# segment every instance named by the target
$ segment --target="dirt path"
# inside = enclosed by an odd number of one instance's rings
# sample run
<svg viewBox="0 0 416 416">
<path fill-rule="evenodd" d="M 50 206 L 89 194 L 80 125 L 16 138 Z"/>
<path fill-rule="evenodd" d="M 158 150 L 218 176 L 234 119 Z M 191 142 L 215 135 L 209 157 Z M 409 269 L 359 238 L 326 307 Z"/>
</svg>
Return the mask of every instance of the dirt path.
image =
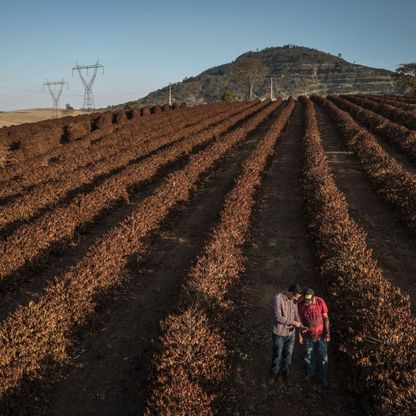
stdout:
<svg viewBox="0 0 416 416">
<path fill-rule="evenodd" d="M 117 201 L 109 208 L 100 213 L 90 222 L 77 229 L 73 238 L 60 241 L 52 245 L 41 259 L 36 259 L 8 277 L 5 281 L 0 281 L 0 293 L 2 300 L 0 307 L 0 321 L 2 321 L 20 305 L 29 303 L 45 293 L 45 289 L 52 279 L 61 275 L 80 260 L 91 247 L 111 229 L 116 226 L 134 210 L 137 204 L 153 191 L 162 182 L 164 177 L 171 172 L 184 166 L 188 159 L 187 155 L 183 156 L 161 168 L 153 178 L 129 190 L 130 199 L 128 203 L 124 200 Z"/>
<path fill-rule="evenodd" d="M 293 282 L 298 282 L 302 285 L 316 288 L 315 267 L 312 251 L 307 240 L 303 206 L 303 194 L 300 181 L 301 155 L 300 141 L 303 135 L 302 110 L 299 104 L 285 132 L 277 144 L 277 151 L 268 170 L 258 194 L 258 203 L 253 216 L 252 235 L 245 253 L 247 257 L 247 270 L 243 280 L 243 296 L 239 290 L 233 296 L 238 305 L 237 312 L 244 323 L 236 328 L 229 341 L 233 345 L 238 345 L 242 356 L 236 361 L 236 376 L 228 394 L 231 399 L 229 415 L 279 415 L 284 416 L 305 415 L 354 416 L 354 401 L 343 391 L 345 380 L 342 369 L 334 363 L 334 352 L 330 352 L 331 387 L 326 389 L 318 381 L 306 383 L 303 379 L 303 349 L 297 342 L 292 363 L 292 377 L 293 385 L 287 388 L 282 379 L 275 383 L 270 383 L 271 351 L 271 308 L 272 296 L 277 292 L 286 288 Z"/>
<path fill-rule="evenodd" d="M 379 264 L 385 272 L 385 276 L 411 296 L 413 313 L 416 313 L 416 238 L 398 218 L 397 213 L 391 208 L 377 195 L 365 173 L 361 169 L 360 161 L 348 150 L 345 142 L 338 133 L 335 127 L 323 110 L 316 104 L 318 123 L 327 157 L 338 187 L 346 196 L 352 217 L 368 233 L 367 242 Z"/>
<path fill-rule="evenodd" d="M 187 275 L 209 234 L 211 228 L 218 216 L 225 195 L 230 189 L 243 161 L 248 155 L 271 121 L 270 119 L 244 143 L 235 149 L 232 155 L 222 160 L 210 174 L 202 180 L 190 204 L 178 206 L 168 220 L 162 232 L 152 237 L 150 254 L 142 259 L 132 259 L 131 266 L 125 272 L 130 278 L 123 288 L 98 299 L 98 309 L 90 323 L 76 334 L 76 346 L 73 351 L 74 365 L 62 370 L 57 382 L 41 389 L 38 396 L 42 406 L 31 403 L 25 404 L 23 409 L 16 409 L 15 415 L 23 414 L 29 407 L 33 415 L 40 414 L 67 416 L 76 415 L 138 415 L 143 414 L 147 391 L 146 391 L 154 340 L 160 335 L 159 323 L 172 309 L 183 278 Z"/>
<path fill-rule="evenodd" d="M 405 153 L 394 146 L 393 143 L 389 143 L 388 140 L 375 133 L 372 129 L 368 128 L 363 124 L 355 117 L 350 114 L 350 115 L 358 125 L 367 130 L 376 138 L 378 143 L 388 155 L 395 159 L 398 163 L 402 165 L 403 168 L 416 175 L 416 166 L 415 162 L 409 159 L 409 158 Z M 399 123 L 395 123 L 404 127 L 406 127 Z M 388 120 L 390 119 L 384 117 Z M 394 123 L 394 121 L 390 120 Z"/>
<path fill-rule="evenodd" d="M 0 281 L 0 294 L 2 298 L 0 305 L 0 322 L 4 319 L 21 304 L 25 304 L 43 294 L 48 282 L 53 278 L 60 275 L 79 260 L 89 248 L 93 245 L 110 229 L 114 227 L 132 212 L 140 201 L 152 192 L 163 181 L 165 176 L 174 170 L 181 169 L 187 162 L 191 153 L 195 153 L 209 145 L 216 138 L 212 138 L 205 143 L 195 146 L 189 154 L 183 155 L 161 167 L 152 178 L 129 188 L 129 204 L 124 200 L 119 200 L 100 213 L 91 221 L 76 228 L 74 237 L 61 240 L 53 244 L 36 258 L 5 278 Z M 229 129 L 230 131 L 244 123 L 243 119 Z"/>
</svg>

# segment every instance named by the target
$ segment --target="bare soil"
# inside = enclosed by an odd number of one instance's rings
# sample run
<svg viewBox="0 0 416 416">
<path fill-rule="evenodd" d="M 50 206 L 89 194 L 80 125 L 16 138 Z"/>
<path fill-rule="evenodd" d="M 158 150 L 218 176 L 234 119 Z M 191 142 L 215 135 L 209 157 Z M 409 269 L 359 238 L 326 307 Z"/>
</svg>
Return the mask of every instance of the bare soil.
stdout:
<svg viewBox="0 0 416 416">
<path fill-rule="evenodd" d="M 346 143 L 338 133 L 337 129 L 325 113 L 319 106 L 315 105 L 317 112 L 318 125 L 321 133 L 322 141 L 333 174 L 338 187 L 345 195 L 349 205 L 351 215 L 367 234 L 367 242 L 384 273 L 385 277 L 410 295 L 412 302 L 412 311 L 416 313 L 416 237 L 400 220 L 396 212 L 375 191 L 367 175 L 362 171 L 360 162 L 354 154 L 348 151 Z M 394 150 L 390 148 L 390 154 L 395 155 Z"/>
<path fill-rule="evenodd" d="M 160 333 L 160 321 L 175 307 L 177 296 L 183 280 L 190 270 L 218 217 L 225 195 L 230 190 L 244 160 L 271 123 L 270 118 L 243 143 L 235 148 L 232 154 L 220 161 L 208 175 L 202 178 L 190 203 L 178 206 L 166 222 L 162 230 L 150 238 L 148 255 L 140 259 L 131 258 L 130 267 L 124 271 L 127 280 L 123 287 L 97 298 L 97 309 L 89 324 L 75 333 L 72 364 L 63 369 L 58 376 L 54 376 L 41 385 L 28 384 L 25 388 L 32 392 L 31 398 L 13 409 L 13 415 L 36 414 L 59 415 L 134 415 L 143 414 L 146 400 L 151 359 L 155 343 Z"/>
<path fill-rule="evenodd" d="M 42 380 L 24 380 L 21 392 L 13 393 L 12 408 L 0 409 L 0 414 L 17 416 L 30 415 L 70 416 L 74 415 L 127 416 L 144 414 L 152 358 L 160 331 L 160 321 L 175 310 L 179 291 L 218 218 L 225 196 L 231 188 L 243 162 L 270 125 L 270 118 L 226 157 L 221 159 L 200 181 L 190 202 L 176 206 L 160 231 L 148 238 L 148 254 L 139 258 L 133 257 L 124 272 L 124 285 L 96 297 L 96 308 L 88 323 L 72 334 L 71 362 L 57 373 L 48 375 Z M 276 146 L 276 153 L 270 161 L 257 195 L 249 239 L 244 251 L 247 269 L 231 296 L 235 309 L 223 317 L 227 346 L 236 353 L 229 362 L 232 373 L 218 401 L 221 415 L 342 416 L 357 416 L 361 414 L 359 399 L 348 392 L 349 370 L 343 366 L 342 356 L 331 342 L 329 351 L 330 385 L 327 389 L 317 380 L 304 382 L 303 347 L 296 342 L 292 364 L 290 387 L 281 379 L 271 382 L 271 319 L 273 295 L 295 282 L 315 289 L 318 295 L 325 293 L 325 282 L 320 281 L 312 243 L 309 239 L 304 209 L 301 142 L 304 133 L 302 108 L 299 103 L 286 129 Z M 322 109 L 316 105 L 319 126 L 325 150 L 338 187 L 346 196 L 352 216 L 368 234 L 367 241 L 387 278 L 410 294 L 415 312 L 416 286 L 416 238 L 397 217 L 397 213 L 377 195 L 355 156 L 348 151 L 346 144 Z M 166 174 L 183 166 L 188 158 L 184 158 L 159 173 L 156 179 L 132 191 L 130 202 L 117 204 L 97 218 L 90 226 L 80 229 L 74 239 L 52 249 L 47 260 L 33 268 L 22 283 L 16 275 L 16 286 L 3 291 L 0 319 L 43 292 L 48 281 L 73 265 L 95 241 L 125 218 L 144 197 L 158 186 Z M 385 145 L 392 156 L 397 154 Z M 329 300 L 329 314 L 331 318 L 331 304 Z"/>
<path fill-rule="evenodd" d="M 292 386 L 288 387 L 280 377 L 276 382 L 271 382 L 271 353 L 272 335 L 271 331 L 272 299 L 274 294 L 285 289 L 292 283 L 297 282 L 302 285 L 314 288 L 319 296 L 321 283 L 317 277 L 316 266 L 307 233 L 307 224 L 304 218 L 303 195 L 301 181 L 301 140 L 303 136 L 302 110 L 299 104 L 282 137 L 277 142 L 276 152 L 257 195 L 258 202 L 254 214 L 250 241 L 246 249 L 247 269 L 242 281 L 241 288 L 232 295 L 236 304 L 235 326 L 231 330 L 229 345 L 238 346 L 239 355 L 233 364 L 235 375 L 229 386 L 225 398 L 229 403 L 228 415 L 278 415 L 291 416 L 304 415 L 351 416 L 356 414 L 356 403 L 346 390 L 346 377 L 347 371 L 336 364 L 338 358 L 332 349 L 329 354 L 331 386 L 326 389 L 318 380 L 310 382 L 304 381 L 303 348 L 297 341 L 294 351 L 291 374 Z M 332 310 L 329 304 L 329 316 Z"/>
</svg>

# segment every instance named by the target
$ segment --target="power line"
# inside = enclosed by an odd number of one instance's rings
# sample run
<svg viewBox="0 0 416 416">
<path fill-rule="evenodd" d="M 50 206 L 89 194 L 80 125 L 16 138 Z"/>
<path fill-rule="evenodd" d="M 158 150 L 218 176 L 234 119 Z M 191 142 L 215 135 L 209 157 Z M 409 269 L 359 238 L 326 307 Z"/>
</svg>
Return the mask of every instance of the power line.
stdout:
<svg viewBox="0 0 416 416">
<path fill-rule="evenodd" d="M 41 97 L 31 97 L 33 98 L 28 98 L 24 100 L 13 102 L 5 104 L 6 105 L 10 108 L 12 107 L 19 106 L 20 109 L 22 104 L 31 103 L 37 101 L 38 103 Z M 6 111 L 14 111 L 10 109 Z"/>
<path fill-rule="evenodd" d="M 39 91 L 38 93 L 34 93 L 21 95 L 15 96 L 11 96 L 4 98 L 0 99 L 0 103 L 6 103 L 16 101 L 22 101 L 22 98 L 24 101 L 27 97 L 28 98 L 36 96 L 40 96 L 41 93 Z"/>
<path fill-rule="evenodd" d="M 81 66 L 77 63 L 75 67 L 72 68 L 72 71 L 77 70 L 84 87 L 85 92 L 84 95 L 84 102 L 83 109 L 93 109 L 95 106 L 94 101 L 94 97 L 92 92 L 92 88 L 98 72 L 98 68 L 102 68 L 104 75 L 104 66 L 100 64 L 98 59 L 96 65 L 89 65 Z M 82 71 L 86 71 L 87 77 L 89 74 L 89 69 L 94 69 L 93 74 L 89 80 L 84 76 Z"/>
<path fill-rule="evenodd" d="M 31 89 L 13 88 L 8 86 L 4 86 L 0 85 L 0 89 L 5 89 L 13 91 L 31 92 L 39 92 L 37 88 L 35 90 L 35 86 L 33 89 Z"/>
<path fill-rule="evenodd" d="M 140 95 L 141 93 L 134 91 L 133 92 L 131 88 L 130 89 L 126 87 L 123 86 L 123 87 L 120 86 L 115 84 L 107 83 L 109 81 L 105 80 L 105 83 L 103 80 L 99 80 L 98 79 L 97 84 L 102 86 L 102 87 L 116 91 L 124 92 L 129 94 L 136 95 Z"/>
<path fill-rule="evenodd" d="M 137 84 L 133 82 L 129 81 L 125 81 L 110 74 L 106 74 L 106 77 L 108 77 L 112 79 L 121 83 L 126 84 L 126 86 L 130 86 L 133 85 L 134 87 L 141 88 L 141 89 L 146 87 L 145 86 Z"/>
<path fill-rule="evenodd" d="M 44 88 L 46 85 L 50 94 L 52 98 L 55 117 L 59 116 L 58 110 L 60 97 L 61 97 L 64 85 L 67 85 L 68 90 L 69 88 L 69 84 L 64 81 L 64 79 L 61 80 L 63 81 L 51 82 L 47 81 L 43 84 Z"/>
</svg>

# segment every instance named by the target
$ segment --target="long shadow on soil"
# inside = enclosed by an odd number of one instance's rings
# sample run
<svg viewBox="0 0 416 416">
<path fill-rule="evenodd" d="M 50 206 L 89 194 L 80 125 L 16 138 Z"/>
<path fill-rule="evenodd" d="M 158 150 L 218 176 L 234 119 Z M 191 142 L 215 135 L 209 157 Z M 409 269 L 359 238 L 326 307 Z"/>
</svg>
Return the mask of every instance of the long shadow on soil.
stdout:
<svg viewBox="0 0 416 416">
<path fill-rule="evenodd" d="M 347 371 L 334 363 L 337 359 L 333 351 L 330 352 L 331 387 L 326 390 L 319 381 L 305 382 L 303 367 L 303 347 L 296 343 L 293 358 L 291 375 L 293 386 L 287 387 L 281 378 L 277 382 L 271 383 L 271 332 L 272 298 L 274 294 L 286 288 L 294 282 L 313 287 L 321 297 L 324 289 L 317 275 L 316 265 L 307 235 L 307 225 L 304 217 L 303 192 L 301 184 L 301 140 L 303 135 L 302 106 L 298 104 L 294 114 L 276 147 L 276 153 L 270 162 L 262 183 L 257 192 L 257 203 L 253 211 L 251 234 L 245 250 L 246 262 L 246 271 L 241 278 L 241 283 L 231 293 L 231 299 L 235 305 L 234 311 L 224 321 L 229 323 L 224 328 L 229 349 L 236 354 L 231 361 L 232 371 L 218 404 L 217 414 L 226 415 L 268 416 L 273 415 L 292 416 L 296 415 L 349 416 L 356 415 L 354 400 L 344 391 Z"/>
<path fill-rule="evenodd" d="M 413 313 L 416 313 L 416 236 L 400 220 L 400 216 L 375 191 L 368 176 L 362 170 L 360 161 L 353 153 L 349 152 L 346 143 L 340 135 L 334 125 L 319 105 L 315 105 L 319 128 L 321 133 L 323 145 L 338 188 L 344 193 L 350 208 L 350 213 L 353 218 L 364 230 L 367 234 L 367 243 L 379 265 L 384 271 L 385 277 L 397 285 L 411 296 Z"/>
<path fill-rule="evenodd" d="M 31 262 L 5 278 L 0 280 L 0 293 L 3 297 L 0 306 L 0 321 L 2 321 L 20 305 L 25 304 L 43 294 L 45 288 L 52 278 L 61 274 L 79 260 L 91 246 L 109 230 L 118 224 L 134 210 L 136 205 L 161 184 L 167 174 L 184 166 L 190 155 L 186 155 L 171 163 L 161 168 L 153 178 L 129 189 L 130 202 L 123 200 L 116 201 L 110 208 L 103 211 L 90 222 L 76 229 L 74 234 L 74 238 L 62 240 L 52 245 L 38 256 Z M 195 146 L 192 153 L 198 152 L 218 138 L 213 138 L 203 145 Z M 233 130 L 257 113 L 257 111 L 231 127 L 228 131 Z"/>
<path fill-rule="evenodd" d="M 355 118 L 353 117 L 356 123 L 360 125 L 363 128 L 367 130 L 377 139 L 378 143 L 383 149 L 385 152 L 395 159 L 398 163 L 402 165 L 402 167 L 406 169 L 410 172 L 416 174 L 416 164 L 414 160 L 412 160 L 410 156 L 408 156 L 401 150 L 392 143 L 391 144 L 385 139 L 367 127 Z M 394 123 L 405 127 L 405 126 L 390 120 Z M 390 119 L 384 117 L 388 120 Z"/>
<path fill-rule="evenodd" d="M 234 148 L 232 154 L 220 160 L 201 180 L 188 204 L 180 204 L 171 214 L 160 231 L 149 239 L 150 253 L 142 259 L 131 259 L 130 267 L 124 271 L 126 280 L 122 287 L 97 298 L 97 309 L 88 325 L 76 331 L 74 335 L 75 345 L 71 353 L 73 360 L 72 365 L 64 368 L 57 374 L 50 374 L 43 385 L 26 382 L 18 396 L 13 395 L 4 401 L 6 414 L 23 415 L 28 411 L 32 415 L 44 414 L 53 415 L 132 415 L 143 414 L 146 401 L 148 375 L 150 370 L 150 362 L 154 349 L 154 342 L 160 334 L 160 321 L 171 311 L 184 278 L 186 277 L 218 217 L 225 196 L 231 188 L 243 162 L 255 145 L 258 137 L 264 134 L 276 112 L 242 143 Z M 23 403 L 17 399 L 24 394 L 27 402 Z"/>
<path fill-rule="evenodd" d="M 186 136 L 179 136 L 174 142 L 165 144 L 154 150 L 129 161 L 122 166 L 114 168 L 107 172 L 96 176 L 89 182 L 77 187 L 73 188 L 67 192 L 57 201 L 37 210 L 36 212 L 27 219 L 23 220 L 17 220 L 8 224 L 0 229 L 0 238 L 6 238 L 12 234 L 16 229 L 22 225 L 35 221 L 47 213 L 58 207 L 62 207 L 68 205 L 77 195 L 90 192 L 102 183 L 107 179 L 118 174 L 130 166 L 141 162 L 151 157 L 155 154 L 186 139 Z M 186 127 L 199 124 L 197 123 L 189 123 L 179 129 L 182 129 Z M 37 187 L 33 186 L 28 188 L 28 192 Z M 212 126 L 220 124 L 223 120 L 211 125 Z M 59 185 L 59 181 L 45 181 L 50 183 L 57 182 Z M 87 165 L 82 168 L 89 167 Z"/>
</svg>

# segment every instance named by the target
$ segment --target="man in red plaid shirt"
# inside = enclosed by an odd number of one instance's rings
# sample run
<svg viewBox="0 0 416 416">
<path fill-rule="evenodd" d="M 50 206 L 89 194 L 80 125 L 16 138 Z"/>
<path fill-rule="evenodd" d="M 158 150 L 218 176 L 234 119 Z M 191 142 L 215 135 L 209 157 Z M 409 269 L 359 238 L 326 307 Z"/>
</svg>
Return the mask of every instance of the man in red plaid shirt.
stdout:
<svg viewBox="0 0 416 416">
<path fill-rule="evenodd" d="M 306 366 L 306 373 L 305 380 L 310 380 L 316 375 L 317 365 L 317 358 L 318 360 L 319 376 L 324 385 L 328 387 L 328 363 L 327 344 L 330 340 L 330 328 L 327 305 L 323 299 L 315 295 L 313 289 L 306 289 L 302 299 L 298 305 L 299 318 L 306 329 L 299 333 L 299 339 L 300 343 L 305 345 L 305 354 L 304 358 Z"/>
</svg>

